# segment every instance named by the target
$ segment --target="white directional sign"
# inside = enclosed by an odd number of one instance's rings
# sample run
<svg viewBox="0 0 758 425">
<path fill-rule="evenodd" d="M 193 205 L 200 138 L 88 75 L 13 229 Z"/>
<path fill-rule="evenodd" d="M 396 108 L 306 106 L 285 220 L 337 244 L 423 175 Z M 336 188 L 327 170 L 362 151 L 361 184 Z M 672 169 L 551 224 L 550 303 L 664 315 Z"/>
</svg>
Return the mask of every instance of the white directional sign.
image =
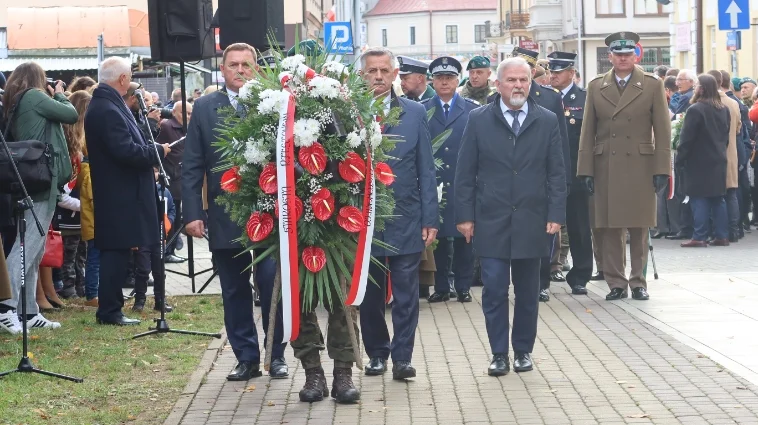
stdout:
<svg viewBox="0 0 758 425">
<path fill-rule="evenodd" d="M 750 29 L 750 21 L 749 10 L 750 12 L 749 0 L 718 0 L 719 22 L 719 30 L 725 30 L 729 31 L 736 30 L 745 30 Z"/>
</svg>

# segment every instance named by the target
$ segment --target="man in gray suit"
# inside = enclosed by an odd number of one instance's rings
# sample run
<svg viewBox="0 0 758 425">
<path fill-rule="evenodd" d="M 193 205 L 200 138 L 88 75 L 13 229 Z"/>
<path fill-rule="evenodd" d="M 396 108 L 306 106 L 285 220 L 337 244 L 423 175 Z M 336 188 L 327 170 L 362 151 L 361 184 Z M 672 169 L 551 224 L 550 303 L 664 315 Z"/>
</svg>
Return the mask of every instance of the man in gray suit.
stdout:
<svg viewBox="0 0 758 425">
<path fill-rule="evenodd" d="M 208 198 L 207 223 L 210 249 L 219 276 L 224 304 L 224 318 L 228 339 L 239 362 L 227 379 L 231 381 L 244 381 L 260 375 L 260 352 L 253 314 L 253 297 L 250 283 L 252 256 L 235 240 L 243 234 L 241 227 L 232 221 L 223 206 L 217 204 L 216 199 L 221 193 L 220 183 L 222 172 L 213 170 L 221 160 L 221 155 L 213 145 L 230 106 L 242 117 L 246 113 L 237 93 L 247 80 L 252 79 L 257 68 L 255 51 L 252 46 L 244 43 L 234 43 L 225 48 L 220 68 L 225 80 L 225 87 L 221 90 L 199 98 L 194 105 L 194 114 L 188 126 L 182 169 L 182 186 L 186 231 L 188 235 L 198 238 L 204 237 L 206 216 L 202 204 L 203 177 L 207 176 Z M 274 259 L 265 259 L 256 266 L 255 280 L 260 291 L 264 331 L 268 329 L 268 315 L 277 265 Z M 284 349 L 286 345 L 282 343 L 282 317 L 280 312 L 276 322 L 275 335 L 266 335 L 275 338 L 269 375 L 273 378 L 287 378 L 288 368 L 284 358 Z"/>
<path fill-rule="evenodd" d="M 472 239 L 481 260 L 481 272 L 483 284 L 482 305 L 493 358 L 488 373 L 492 376 L 503 376 L 509 371 L 509 317 L 508 290 L 512 275 L 515 297 L 512 339 L 514 354 L 514 371 L 519 372 L 532 370 L 531 352 L 536 338 L 540 284 L 540 258 L 549 257 L 549 238 L 557 232 L 565 221 L 567 189 L 558 116 L 537 104 L 529 95 L 531 72 L 528 64 L 524 59 L 516 57 L 505 60 L 498 66 L 496 85 L 499 95 L 485 107 L 472 111 L 462 139 L 455 178 L 455 212 L 457 227 L 469 243 Z"/>
</svg>

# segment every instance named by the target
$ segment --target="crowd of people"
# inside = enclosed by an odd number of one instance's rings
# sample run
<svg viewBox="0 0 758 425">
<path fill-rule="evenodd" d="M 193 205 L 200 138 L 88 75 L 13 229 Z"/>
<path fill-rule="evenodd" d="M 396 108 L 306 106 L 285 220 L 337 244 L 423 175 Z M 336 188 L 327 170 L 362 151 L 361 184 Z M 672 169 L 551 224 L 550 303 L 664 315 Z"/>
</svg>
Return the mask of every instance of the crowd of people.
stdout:
<svg viewBox="0 0 758 425">
<path fill-rule="evenodd" d="M 758 205 L 753 164 L 758 116 L 756 81 L 716 70 L 703 74 L 660 67 L 650 74 L 635 64 L 634 51 L 639 35 L 621 31 L 605 38 L 612 69 L 581 86 L 574 52 L 553 52 L 543 61 L 536 52 L 516 47 L 511 57 L 498 64 L 493 86 L 491 60 L 477 55 L 467 63 L 468 79 L 460 80 L 464 68 L 456 58 L 443 55 L 429 64 L 376 47 L 362 52 L 357 71 L 385 110 L 400 108 L 401 124 L 384 128 L 383 133 L 404 140 L 389 155 L 394 176 L 393 196 L 402 209 L 375 238 L 395 249 L 374 248 L 372 254 L 388 270 L 371 265 L 372 284 L 367 289 L 358 320 L 347 320 L 345 307 L 335 302 L 328 309 L 329 331 L 325 339 L 313 311 L 302 313 L 299 336 L 290 343 L 307 376 L 299 400 L 312 403 L 330 395 L 339 402 L 357 402 L 361 394 L 352 381 L 353 343 L 348 326 L 354 325 L 370 359 L 364 371 L 367 376 L 384 375 L 391 358 L 393 380 L 404 380 L 417 376 L 412 360 L 420 300 L 472 302 L 471 286 L 483 285 L 482 304 L 492 355 L 488 375 L 503 376 L 511 370 L 509 351 L 513 350 L 513 371 L 526 372 L 534 369 L 531 355 L 536 338 L 539 303 L 550 301 L 550 282 L 567 282 L 573 295 L 586 295 L 589 280 L 606 280 L 610 290 L 605 299 L 649 300 L 645 272 L 650 238 L 682 239 L 682 247 L 728 246 L 750 232 L 750 204 Z M 251 113 L 239 99 L 240 89 L 273 61 L 242 42 L 226 47 L 220 67 L 226 86 L 195 91 L 185 105 L 178 90 L 165 106 L 132 79 L 131 63 L 116 57 L 101 62 L 99 83 L 85 77 L 73 81 L 67 93 L 62 82 L 47 85 L 44 71 L 33 62 L 19 66 L 9 78 L 3 99 L 4 117 L 15 111 L 12 121 L 5 123 L 15 140 L 48 140 L 52 151 L 54 180 L 48 191 L 32 194 L 35 212 L 45 228 L 61 229 L 65 243 L 64 265 L 58 271 L 40 267 L 46 237 L 27 231 L 27 280 L 31 283 L 27 319 L 32 327 L 59 328 L 40 312 L 65 305 L 66 298 L 86 297 L 85 304 L 97 308 L 96 321 L 103 324 L 132 325 L 140 322 L 124 316 L 122 287 L 135 287 L 134 312 L 143 310 L 152 271 L 156 310 L 166 309 L 159 225 L 163 220 L 170 243 L 163 254 L 167 263 L 187 261 L 176 254 L 183 240 L 176 234 L 183 225 L 189 237 L 206 237 L 220 281 L 228 339 L 238 362 L 226 379 L 240 381 L 262 375 L 260 349 L 253 313 L 253 278 L 263 312 L 263 328 L 267 331 L 277 264 L 271 257 L 249 268 L 256 252 L 247 252 L 238 239 L 242 231 L 216 199 L 221 193 L 220 153 L 213 148 L 228 109 L 242 118 Z M 20 331 L 18 312 L 20 263 L 11 199 L 5 197 L 0 214 L 7 266 L 0 263 L 0 328 L 13 334 Z M 271 378 L 288 377 L 279 307 L 272 354 Z M 325 348 L 335 364 L 330 392 L 319 355 Z M 392 275 L 392 338 L 385 320 L 388 277 Z M 285 54 L 313 54 L 321 47 L 309 39 Z M 512 329 L 509 323 L 509 285 L 516 294 Z M 433 152 L 432 139 L 449 132 L 447 139 Z M 160 164 L 165 168 L 171 185 L 161 187 Z M 631 275 L 626 276 L 626 243 L 630 244 Z M 435 290 L 429 295 L 421 289 L 425 281 Z M 394 87 L 399 75 L 401 95 Z"/>
</svg>

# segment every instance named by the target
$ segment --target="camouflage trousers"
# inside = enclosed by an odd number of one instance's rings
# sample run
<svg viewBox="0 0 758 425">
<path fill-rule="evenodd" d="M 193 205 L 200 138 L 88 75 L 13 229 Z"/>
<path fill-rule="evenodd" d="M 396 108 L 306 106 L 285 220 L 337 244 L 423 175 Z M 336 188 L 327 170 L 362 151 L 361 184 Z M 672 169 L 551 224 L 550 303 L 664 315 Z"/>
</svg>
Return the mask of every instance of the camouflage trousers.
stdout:
<svg viewBox="0 0 758 425">
<path fill-rule="evenodd" d="M 85 266 L 86 262 L 87 246 L 86 242 L 81 240 L 81 235 L 76 234 L 74 235 L 62 235 L 64 247 L 64 257 L 61 272 L 63 283 L 63 289 L 72 288 L 76 288 L 77 295 L 84 296 Z"/>
<path fill-rule="evenodd" d="M 303 368 L 310 369 L 321 365 L 320 352 L 326 348 L 330 358 L 334 360 L 335 367 L 346 368 L 351 368 L 354 362 L 353 345 L 349 333 L 345 306 L 339 299 L 338 295 L 333 292 L 331 296 L 331 306 L 326 302 L 322 302 L 328 314 L 326 346 L 324 342 L 324 337 L 319 324 L 315 310 L 319 302 L 317 291 L 313 291 L 313 310 L 301 313 L 299 333 L 298 338 L 291 342 L 295 357 L 301 361 Z M 356 339 L 360 341 L 356 310 L 351 308 L 352 314 L 352 321 L 355 331 Z"/>
</svg>

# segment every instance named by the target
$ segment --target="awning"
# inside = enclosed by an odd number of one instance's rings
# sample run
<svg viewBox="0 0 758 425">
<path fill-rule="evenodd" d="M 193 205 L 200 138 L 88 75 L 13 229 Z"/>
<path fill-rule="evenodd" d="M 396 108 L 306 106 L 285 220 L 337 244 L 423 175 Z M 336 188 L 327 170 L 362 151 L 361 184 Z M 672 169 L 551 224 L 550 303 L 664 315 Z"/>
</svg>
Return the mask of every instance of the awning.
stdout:
<svg viewBox="0 0 758 425">
<path fill-rule="evenodd" d="M 82 70 L 94 70 L 98 69 L 98 59 L 94 56 L 87 56 L 83 57 L 13 57 L 4 59 L 0 59 L 0 72 L 14 71 L 16 67 L 25 62 L 33 61 L 37 63 L 46 71 L 59 71 Z M 132 63 L 135 63 L 137 56 L 133 52 L 130 56 Z"/>
</svg>

